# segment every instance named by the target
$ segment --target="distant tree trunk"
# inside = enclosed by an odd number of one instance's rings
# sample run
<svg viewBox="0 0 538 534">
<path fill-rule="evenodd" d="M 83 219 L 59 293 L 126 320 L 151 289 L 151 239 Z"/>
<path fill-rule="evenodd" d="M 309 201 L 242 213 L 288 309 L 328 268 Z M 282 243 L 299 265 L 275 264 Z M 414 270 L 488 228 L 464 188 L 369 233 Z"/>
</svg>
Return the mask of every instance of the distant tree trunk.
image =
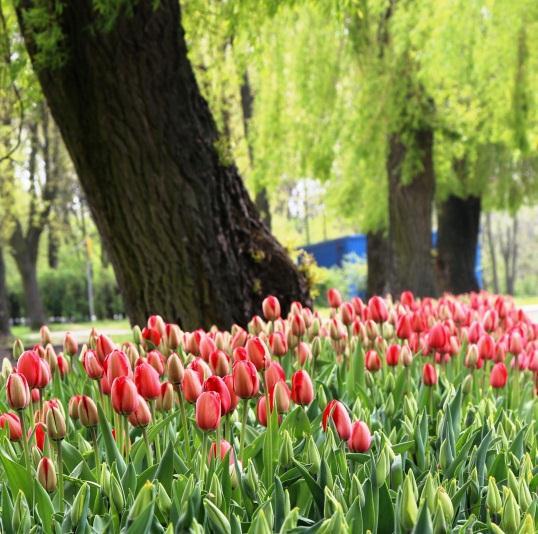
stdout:
<svg viewBox="0 0 538 534">
<path fill-rule="evenodd" d="M 438 279 L 441 290 L 457 294 L 465 293 L 478 290 L 479 288 L 475 273 L 476 254 L 480 225 L 480 213 L 481 201 L 479 197 L 470 196 L 464 199 L 451 194 L 444 202 L 439 205 L 438 211 L 437 264 L 441 275 Z"/>
<path fill-rule="evenodd" d="M 10 324 L 10 315 L 8 295 L 6 283 L 6 268 L 2 249 L 0 249 L 0 338 L 11 337 Z"/>
<path fill-rule="evenodd" d="M 367 232 L 367 293 L 368 297 L 376 295 L 382 295 L 385 293 L 387 286 L 388 248 L 388 243 L 383 231 Z"/>
<path fill-rule="evenodd" d="M 404 290 L 411 290 L 418 296 L 431 296 L 436 294 L 435 280 L 431 250 L 432 228 L 432 206 L 435 184 L 432 154 L 433 146 L 433 132 L 431 128 L 425 128 L 414 132 L 414 145 L 420 158 L 421 167 L 407 184 L 402 182 L 402 168 L 405 160 L 407 149 L 399 135 L 393 134 L 389 141 L 389 153 L 387 163 L 387 169 L 389 180 L 389 269 L 388 276 L 390 292 L 396 297 Z"/>
<path fill-rule="evenodd" d="M 214 323 L 226 328 L 235 322 L 246 324 L 253 314 L 261 311 L 261 302 L 266 293 L 276 294 L 285 310 L 294 299 L 310 303 L 307 283 L 284 250 L 261 221 L 235 167 L 220 163 L 215 145 L 218 138 L 214 120 L 198 88 L 188 57 L 178 0 L 141 0 L 120 11 L 110 30 L 102 32 L 98 13 L 92 0 L 65 2 L 61 14 L 55 14 L 63 36 L 61 45 L 67 59 L 61 67 L 36 69 L 42 88 L 74 163 L 95 221 L 111 259 L 131 322 L 141 324 L 152 313 L 161 313 L 167 321 L 180 323 L 184 328 L 207 327 Z M 26 11 L 37 4 L 32 0 L 17 2 L 18 16 L 30 57 L 34 59 L 38 51 L 31 29 L 26 26 Z"/>
<path fill-rule="evenodd" d="M 254 98 L 252 92 L 250 83 L 247 72 L 245 71 L 240 89 L 241 102 L 244 130 L 247 143 L 249 158 L 251 166 L 254 164 L 254 157 L 251 143 L 249 139 L 249 131 L 250 123 L 253 113 L 253 104 Z M 271 229 L 271 215 L 268 192 L 266 187 L 262 186 L 255 192 L 255 203 L 263 222 Z"/>
<path fill-rule="evenodd" d="M 518 221 L 517 216 L 513 216 L 512 223 L 507 225 L 505 231 L 505 238 L 502 237 L 502 230 L 500 233 L 500 246 L 504 264 L 505 278 L 505 285 L 506 293 L 513 295 L 515 291 L 515 284 L 517 268 L 518 245 L 517 243 Z"/>
<path fill-rule="evenodd" d="M 491 219 L 491 214 L 489 211 L 486 216 L 486 231 L 488 246 L 490 257 L 492 269 L 492 274 L 493 290 L 495 294 L 499 294 L 499 283 L 497 265 L 497 259 L 494 240 Z"/>
</svg>

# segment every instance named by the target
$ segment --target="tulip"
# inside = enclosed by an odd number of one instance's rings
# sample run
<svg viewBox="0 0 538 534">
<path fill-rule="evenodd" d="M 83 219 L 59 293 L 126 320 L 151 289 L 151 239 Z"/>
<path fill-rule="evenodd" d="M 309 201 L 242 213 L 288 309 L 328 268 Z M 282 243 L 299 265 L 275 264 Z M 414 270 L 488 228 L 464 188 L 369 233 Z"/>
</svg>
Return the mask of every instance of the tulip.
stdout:
<svg viewBox="0 0 538 534">
<path fill-rule="evenodd" d="M 204 361 L 209 362 L 209 358 L 210 354 L 217 350 L 216 344 L 212 338 L 205 334 L 204 334 L 200 340 L 199 347 L 200 357 L 202 357 Z"/>
<path fill-rule="evenodd" d="M 248 334 L 244 329 L 240 328 L 239 328 L 235 334 L 233 336 L 231 341 L 231 345 L 232 349 L 234 349 L 238 347 L 244 347 L 247 340 Z"/>
<path fill-rule="evenodd" d="M 157 372 L 159 376 L 163 376 L 164 372 L 165 359 L 162 353 L 157 350 L 153 350 L 148 353 L 146 357 L 147 363 L 153 367 Z"/>
<path fill-rule="evenodd" d="M 180 345 L 181 331 L 178 324 L 166 324 L 166 332 L 167 342 L 169 350 L 174 351 L 178 349 Z"/>
<path fill-rule="evenodd" d="M 105 362 L 106 374 L 108 383 L 112 385 L 115 379 L 122 376 L 132 378 L 132 370 L 130 362 L 126 354 L 122 351 L 115 349 L 108 356 Z"/>
<path fill-rule="evenodd" d="M 296 314 L 292 316 L 291 325 L 291 331 L 293 335 L 300 338 L 305 335 L 306 331 L 306 326 L 304 318 L 301 314 Z"/>
<path fill-rule="evenodd" d="M 221 412 L 221 403 L 219 394 L 213 391 L 205 391 L 201 393 L 196 402 L 196 421 L 197 425 L 201 430 L 206 431 L 216 430 L 220 424 Z"/>
<path fill-rule="evenodd" d="M 31 428 L 28 432 L 28 440 L 32 434 L 33 434 L 37 448 L 38 448 L 42 453 L 44 449 L 45 439 L 47 431 L 47 427 L 43 422 L 39 422 L 34 425 L 33 431 Z"/>
<path fill-rule="evenodd" d="M 148 319 L 147 324 L 148 328 L 151 328 L 157 330 L 161 336 L 164 336 L 166 332 L 166 325 L 163 319 L 160 315 L 151 315 Z"/>
<path fill-rule="evenodd" d="M 370 447 L 371 441 L 371 436 L 370 431 L 368 427 L 365 422 L 361 421 L 355 421 L 351 427 L 351 431 L 350 436 L 348 442 L 348 446 L 350 451 L 363 453 L 368 451 Z"/>
<path fill-rule="evenodd" d="M 374 322 L 378 323 L 382 323 L 388 320 L 388 312 L 386 304 L 384 299 L 378 296 L 375 296 L 369 299 L 368 306 L 368 312 L 369 316 Z"/>
<path fill-rule="evenodd" d="M 431 363 L 426 363 L 423 368 L 423 382 L 425 386 L 433 386 L 437 384 L 437 375 L 435 367 Z"/>
<path fill-rule="evenodd" d="M 262 304 L 262 308 L 265 319 L 269 321 L 273 321 L 280 318 L 281 312 L 281 307 L 278 298 L 274 296 L 270 295 L 263 300 Z"/>
<path fill-rule="evenodd" d="M 152 420 L 151 412 L 146 401 L 142 395 L 138 395 L 138 403 L 136 409 L 128 415 L 128 419 L 133 427 L 144 427 L 150 424 Z"/>
<path fill-rule="evenodd" d="M 351 432 L 351 421 L 348 412 L 342 403 L 336 400 L 331 400 L 327 405 L 322 416 L 322 427 L 325 432 L 327 431 L 329 417 L 333 423 L 340 438 L 345 441 L 349 439 Z"/>
<path fill-rule="evenodd" d="M 299 365 L 304 366 L 308 362 L 312 360 L 312 353 L 310 347 L 310 345 L 302 341 L 298 343 L 298 344 L 295 350 L 298 359 Z"/>
<path fill-rule="evenodd" d="M 508 352 L 514 355 L 518 355 L 522 352 L 523 348 L 523 340 L 521 334 L 516 330 L 511 333 L 509 340 Z"/>
<path fill-rule="evenodd" d="M 201 357 L 197 357 L 189 363 L 188 368 L 193 370 L 197 372 L 199 376 L 201 382 L 205 381 L 205 379 L 212 375 L 212 371 L 206 362 Z"/>
<path fill-rule="evenodd" d="M 54 492 L 56 490 L 57 482 L 56 470 L 52 461 L 48 457 L 44 456 L 40 461 L 37 468 L 37 477 L 40 483 L 47 492 L 50 493 Z"/>
<path fill-rule="evenodd" d="M 47 429 L 48 434 L 49 438 L 55 441 L 60 441 L 65 438 L 66 432 L 66 425 L 65 418 L 63 414 L 58 407 L 54 406 L 47 411 L 46 419 Z"/>
<path fill-rule="evenodd" d="M 286 339 L 284 335 L 280 332 L 274 332 L 269 337 L 269 344 L 272 354 L 277 357 L 281 357 L 288 353 L 288 344 Z"/>
<path fill-rule="evenodd" d="M 75 395 L 70 398 L 68 405 L 68 414 L 71 419 L 76 420 L 79 418 L 78 407 L 79 409 L 79 404 L 83 396 L 79 395 Z"/>
<path fill-rule="evenodd" d="M 51 373 L 49 365 L 45 359 L 39 358 L 39 362 L 41 369 L 40 368 L 39 380 L 35 387 L 39 389 L 43 389 L 50 383 L 51 379 Z"/>
<path fill-rule="evenodd" d="M 105 395 L 110 395 L 111 390 L 111 386 L 106 374 L 103 374 L 103 376 L 100 381 L 100 388 L 101 392 Z"/>
<path fill-rule="evenodd" d="M 23 352 L 19 358 L 17 365 L 17 372 L 23 375 L 26 379 L 29 388 L 39 387 L 37 386 L 41 381 L 41 372 L 42 374 L 41 360 L 38 354 L 33 350 L 30 350 Z"/>
<path fill-rule="evenodd" d="M 220 439 L 220 448 L 216 442 L 212 443 L 209 451 L 208 458 L 208 462 L 210 462 L 217 457 L 217 453 L 220 460 L 224 460 L 226 454 L 230 451 L 229 461 L 232 465 L 234 462 L 234 453 L 230 443 L 224 439 Z"/>
<path fill-rule="evenodd" d="M 235 393 L 239 398 L 246 399 L 251 398 L 257 395 L 259 390 L 259 378 L 255 366 L 249 361 L 237 361 L 233 367 L 233 384 Z"/>
<path fill-rule="evenodd" d="M 477 347 L 479 356 L 480 358 L 490 360 L 494 358 L 496 350 L 495 343 L 492 337 L 487 334 L 483 334 L 478 341 Z"/>
<path fill-rule="evenodd" d="M 368 350 L 365 356 L 365 366 L 370 372 L 374 373 L 380 370 L 381 366 L 381 360 L 378 354 L 375 350 Z"/>
<path fill-rule="evenodd" d="M 165 382 L 160 385 L 160 394 L 156 402 L 156 406 L 159 411 L 164 412 L 168 412 L 174 407 L 175 399 L 174 386 L 169 382 Z"/>
<path fill-rule="evenodd" d="M 203 391 L 213 391 L 219 394 L 221 410 L 221 415 L 224 416 L 230 411 L 231 407 L 231 399 L 229 391 L 224 380 L 218 376 L 215 375 L 208 378 L 205 382 L 203 386 Z"/>
<path fill-rule="evenodd" d="M 229 363 L 229 358 L 227 354 L 223 351 L 217 349 L 210 354 L 209 359 L 209 365 L 213 373 L 218 376 L 222 377 L 228 374 L 230 370 Z"/>
<path fill-rule="evenodd" d="M 313 385 L 309 374 L 304 370 L 297 370 L 292 377 L 291 398 L 297 405 L 308 405 L 313 401 L 314 395 Z"/>
<path fill-rule="evenodd" d="M 273 389 L 270 394 L 270 398 L 271 408 L 276 410 L 279 414 L 285 413 L 289 411 L 290 399 L 290 391 L 285 381 L 279 380 L 275 385 Z"/>
<path fill-rule="evenodd" d="M 202 383 L 200 377 L 198 373 L 191 369 L 186 369 L 184 373 L 182 384 L 182 390 L 186 401 L 190 403 L 195 403 L 202 391 Z"/>
<path fill-rule="evenodd" d="M 3 428 L 8 427 L 10 441 L 17 442 L 21 440 L 22 436 L 22 429 L 21 422 L 19 417 L 16 413 L 8 412 L 0 415 L 0 427 Z"/>
<path fill-rule="evenodd" d="M 122 415 L 128 415 L 137 409 L 138 402 L 138 393 L 134 382 L 129 378 L 125 376 L 121 376 L 114 379 L 111 388 L 111 400 L 113 409 L 118 413 Z"/>
<path fill-rule="evenodd" d="M 135 369 L 134 376 L 134 382 L 139 394 L 147 400 L 152 400 L 157 398 L 160 396 L 161 388 L 158 372 L 148 363 L 140 360 Z"/>
<path fill-rule="evenodd" d="M 286 380 L 286 376 L 284 371 L 281 365 L 277 362 L 273 361 L 268 368 L 264 371 L 265 385 L 267 392 L 271 392 L 275 384 L 280 380 Z"/>
<path fill-rule="evenodd" d="M 69 370 L 69 363 L 66 358 L 61 355 L 60 353 L 57 358 L 57 368 L 59 372 L 62 379 L 68 374 Z"/>
<path fill-rule="evenodd" d="M 230 404 L 229 413 L 233 412 L 238 405 L 239 399 L 235 393 L 233 385 L 233 374 L 228 374 L 223 379 L 230 395 L 230 400 L 231 400 Z"/>
<path fill-rule="evenodd" d="M 267 427 L 267 415 L 266 398 L 267 397 L 263 396 L 258 399 L 256 410 L 257 419 L 261 426 Z"/>
<path fill-rule="evenodd" d="M 491 371 L 490 376 L 490 384 L 492 387 L 497 389 L 504 388 L 507 382 L 508 374 L 506 366 L 503 362 L 499 362 L 494 365 Z"/>
<path fill-rule="evenodd" d="M 398 365 L 399 358 L 401 350 L 401 349 L 400 345 L 393 344 L 388 347 L 386 354 L 386 359 L 387 365 L 391 366 L 393 367 Z"/>
<path fill-rule="evenodd" d="M 78 351 L 78 344 L 76 340 L 73 335 L 69 331 L 65 334 L 63 346 L 64 348 L 64 353 L 70 356 L 76 355 Z"/>
<path fill-rule="evenodd" d="M 26 379 L 24 375 L 18 372 L 14 372 L 7 378 L 6 389 L 7 399 L 9 404 L 12 409 L 19 410 L 25 409 L 30 404 L 31 398 L 29 387 Z"/>
<path fill-rule="evenodd" d="M 354 308 L 352 304 L 347 302 L 340 305 L 340 311 L 342 323 L 347 326 L 350 326 L 353 322 L 355 318 L 355 312 Z"/>
<path fill-rule="evenodd" d="M 88 349 L 84 354 L 82 361 L 83 366 L 86 373 L 90 379 L 97 380 L 103 377 L 104 370 L 95 351 Z"/>
<path fill-rule="evenodd" d="M 156 328 L 146 327 L 142 330 L 141 334 L 144 341 L 148 344 L 150 348 L 154 348 L 158 347 L 161 341 L 161 333 Z"/>
<path fill-rule="evenodd" d="M 36 388 L 35 388 L 31 390 L 31 400 L 32 404 L 38 404 L 41 398 L 40 390 Z"/>
<path fill-rule="evenodd" d="M 331 308 L 335 309 L 339 308 L 342 303 L 342 298 L 340 293 L 337 289 L 333 288 L 330 288 L 327 292 L 327 300 Z"/>
<path fill-rule="evenodd" d="M 92 428 L 98 425 L 99 419 L 97 407 L 94 402 L 90 397 L 86 396 L 81 396 L 78 405 L 78 416 L 81 423 L 84 427 Z"/>
<path fill-rule="evenodd" d="M 170 382 L 176 386 L 182 383 L 184 375 L 184 368 L 180 358 L 176 353 L 170 355 L 167 361 L 167 375 Z"/>
<path fill-rule="evenodd" d="M 108 337 L 104 335 L 100 335 L 97 339 L 96 346 L 96 353 L 101 363 L 103 363 L 108 355 L 116 348 L 115 344 Z"/>
<path fill-rule="evenodd" d="M 261 341 L 259 337 L 252 337 L 247 340 L 246 345 L 246 349 L 249 359 L 255 366 L 257 370 L 263 369 L 269 366 L 270 358 L 268 357 L 267 348 L 263 342 Z"/>
<path fill-rule="evenodd" d="M 468 348 L 465 358 L 464 362 L 466 367 L 471 369 L 475 369 L 478 365 L 479 357 L 478 348 L 476 344 L 471 344 Z"/>
<path fill-rule="evenodd" d="M 406 314 L 399 317 L 397 322 L 396 331 L 396 336 L 401 339 L 408 339 L 411 337 L 412 331 L 411 316 Z"/>
<path fill-rule="evenodd" d="M 46 360 L 49 365 L 51 372 L 55 372 L 57 370 L 58 366 L 58 357 L 55 351 L 53 346 L 49 344 L 49 345 L 46 346 L 44 359 Z"/>
<path fill-rule="evenodd" d="M 428 337 L 428 345 L 430 349 L 442 351 L 445 347 L 448 341 L 448 335 L 445 327 L 442 323 L 437 323 L 430 331 Z"/>
</svg>

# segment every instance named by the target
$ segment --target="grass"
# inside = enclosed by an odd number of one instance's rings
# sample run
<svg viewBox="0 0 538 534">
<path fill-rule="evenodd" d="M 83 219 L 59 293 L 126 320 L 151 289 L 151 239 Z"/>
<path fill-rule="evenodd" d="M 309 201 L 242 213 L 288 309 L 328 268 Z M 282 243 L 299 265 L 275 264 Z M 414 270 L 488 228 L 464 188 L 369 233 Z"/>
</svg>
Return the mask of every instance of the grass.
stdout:
<svg viewBox="0 0 538 534">
<path fill-rule="evenodd" d="M 519 306 L 538 305 L 538 295 L 533 295 L 535 296 L 522 296 L 514 297 L 514 300 L 517 306 Z"/>
</svg>

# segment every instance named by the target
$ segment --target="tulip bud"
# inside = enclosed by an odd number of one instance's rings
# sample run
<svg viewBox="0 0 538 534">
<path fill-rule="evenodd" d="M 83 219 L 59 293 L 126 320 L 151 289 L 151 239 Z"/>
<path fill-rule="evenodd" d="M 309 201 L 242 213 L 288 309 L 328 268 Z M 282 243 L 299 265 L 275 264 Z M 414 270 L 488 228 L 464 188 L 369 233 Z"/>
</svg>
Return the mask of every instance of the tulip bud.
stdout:
<svg viewBox="0 0 538 534">
<path fill-rule="evenodd" d="M 313 385 L 309 375 L 305 370 L 297 370 L 292 377 L 291 399 L 298 405 L 308 405 L 314 400 L 314 394 Z"/>
<path fill-rule="evenodd" d="M 288 431 L 284 431 L 282 437 L 279 455 L 279 464 L 284 467 L 288 467 L 292 462 L 294 457 L 292 440 Z"/>
<path fill-rule="evenodd" d="M 376 479 L 377 487 L 380 488 L 385 482 L 390 472 L 390 460 L 389 453 L 387 449 L 387 445 L 385 445 L 378 457 L 376 464 Z"/>
<path fill-rule="evenodd" d="M 118 413 L 122 415 L 128 415 L 136 410 L 138 403 L 138 396 L 137 389 L 133 381 L 129 378 L 125 376 L 120 376 L 114 379 L 111 389 L 111 400 L 113 409 Z"/>
<path fill-rule="evenodd" d="M 41 344 L 44 348 L 47 344 L 52 344 L 50 331 L 46 325 L 42 325 L 40 329 L 40 334 Z"/>
<path fill-rule="evenodd" d="M 40 461 L 37 468 L 37 476 L 39 481 L 43 487 L 47 492 L 51 493 L 55 491 L 57 485 L 57 481 L 56 470 L 52 461 L 48 457 L 44 456 Z"/>
<path fill-rule="evenodd" d="M 506 366 L 503 362 L 499 362 L 494 365 L 491 371 L 490 376 L 490 384 L 493 388 L 497 389 L 504 388 L 507 382 L 508 378 L 508 374 Z"/>
<path fill-rule="evenodd" d="M 227 354 L 223 351 L 218 349 L 209 354 L 209 364 L 212 371 L 216 376 L 222 377 L 228 374 L 230 369 L 229 358 Z"/>
<path fill-rule="evenodd" d="M 201 393 L 196 402 L 196 422 L 198 427 L 202 430 L 207 431 L 216 430 L 220 424 L 221 412 L 221 403 L 219 394 L 213 391 L 206 391 Z"/>
<path fill-rule="evenodd" d="M 423 382 L 425 386 L 433 386 L 437 384 L 437 374 L 434 366 L 430 363 L 426 363 L 423 368 Z"/>
<path fill-rule="evenodd" d="M 169 381 L 176 386 L 182 383 L 184 375 L 184 368 L 180 358 L 176 353 L 170 355 L 167 361 L 167 373 Z"/>
<path fill-rule="evenodd" d="M 259 491 L 259 478 L 257 472 L 253 463 L 249 458 L 246 473 L 245 482 L 245 486 L 249 494 L 253 495 L 257 495 Z"/>
<path fill-rule="evenodd" d="M 48 434 L 51 439 L 55 441 L 60 441 L 65 438 L 66 432 L 66 424 L 64 416 L 62 412 L 56 407 L 52 407 L 47 413 L 46 421 Z"/>
<path fill-rule="evenodd" d="M 218 394 L 220 401 L 221 412 L 221 416 L 225 415 L 230 411 L 231 407 L 231 397 L 227 386 L 223 379 L 217 376 L 210 376 L 205 382 L 203 387 L 203 391 L 212 391 Z"/>
<path fill-rule="evenodd" d="M 216 442 L 212 443 L 208 456 L 208 462 L 210 462 L 218 457 L 219 460 L 225 460 L 226 454 L 230 453 L 229 458 L 229 463 L 232 464 L 234 463 L 234 452 L 229 442 L 221 438 L 220 447 L 218 447 Z"/>
<path fill-rule="evenodd" d="M 256 410 L 257 419 L 260 425 L 267 427 L 267 413 L 266 398 L 267 397 L 263 396 L 259 398 L 257 403 Z"/>
<path fill-rule="evenodd" d="M 87 350 L 84 354 L 82 363 L 85 371 L 89 378 L 95 380 L 100 379 L 103 375 L 104 371 L 103 367 L 100 362 L 95 351 L 91 350 Z"/>
<path fill-rule="evenodd" d="M 317 359 L 321 353 L 322 346 L 322 342 L 320 337 L 315 337 L 312 342 L 311 348 L 313 357 Z"/>
<path fill-rule="evenodd" d="M 12 353 L 14 362 L 15 361 L 17 361 L 20 356 L 24 351 L 24 346 L 21 340 L 17 338 L 14 342 L 13 344 Z M 6 357 L 5 360 L 9 361 Z"/>
<path fill-rule="evenodd" d="M 97 408 L 94 402 L 90 397 L 86 396 L 81 396 L 78 405 L 78 414 L 81 424 L 85 427 L 94 427 L 98 425 L 99 420 Z"/>
<path fill-rule="evenodd" d="M 19 441 L 22 437 L 22 428 L 20 419 L 18 415 L 12 412 L 8 412 L 0 415 L 0 428 L 8 427 L 9 437 L 10 441 L 15 442 Z"/>
<path fill-rule="evenodd" d="M 454 510 L 452 502 L 448 494 L 445 489 L 440 485 L 437 491 L 437 509 L 440 509 L 442 512 L 445 520 L 448 525 L 452 524 L 452 520 L 454 515 Z"/>
<path fill-rule="evenodd" d="M 129 512 L 128 519 L 128 524 L 130 524 L 143 512 L 149 507 L 154 499 L 155 490 L 155 486 L 150 481 L 146 481 L 140 490 Z"/>
<path fill-rule="evenodd" d="M 307 439 L 304 451 L 305 463 L 310 464 L 310 471 L 313 475 L 319 473 L 321 462 L 321 457 L 318 449 L 311 435 Z"/>
<path fill-rule="evenodd" d="M 233 382 L 235 394 L 240 398 L 251 398 L 257 395 L 259 390 L 259 378 L 255 366 L 249 361 L 236 361 L 233 367 Z"/>
<path fill-rule="evenodd" d="M 340 438 L 341 439 L 346 441 L 349 439 L 351 432 L 351 422 L 347 411 L 343 404 L 336 400 L 332 400 L 327 405 L 322 416 L 322 426 L 324 431 L 327 432 L 329 418 L 333 423 Z"/>
<path fill-rule="evenodd" d="M 333 288 L 330 288 L 327 292 L 327 300 L 331 308 L 336 309 L 340 307 L 342 303 L 342 298 L 340 293 L 337 289 Z"/>
<path fill-rule="evenodd" d="M 76 340 L 73 335 L 69 332 L 65 333 L 63 348 L 64 346 L 64 353 L 68 355 L 69 356 L 73 356 L 77 354 L 78 350 L 78 344 Z"/>
<path fill-rule="evenodd" d="M 18 410 L 24 409 L 30 404 L 31 398 L 28 384 L 24 375 L 18 372 L 14 372 L 9 375 L 6 385 L 6 393 L 8 402 L 11 408 Z"/>
<path fill-rule="evenodd" d="M 171 410 L 174 406 L 175 399 L 175 395 L 173 385 L 169 382 L 162 383 L 160 388 L 161 390 L 160 395 L 157 399 L 156 404 L 157 409 L 162 412 L 167 412 Z"/>
<path fill-rule="evenodd" d="M 269 366 L 270 360 L 268 353 L 267 348 L 264 344 L 259 337 L 252 337 L 247 340 L 245 347 L 250 361 L 253 363 L 257 370 L 261 370 Z"/>
<path fill-rule="evenodd" d="M 262 308 L 265 319 L 269 321 L 274 321 L 280 317 L 281 313 L 281 307 L 278 299 L 274 296 L 270 295 L 263 300 L 262 304 Z"/>
<path fill-rule="evenodd" d="M 417 520 L 418 514 L 418 510 L 413 488 L 413 485 L 408 474 L 404 480 L 399 512 L 401 528 L 405 531 L 411 531 Z"/>
<path fill-rule="evenodd" d="M 148 363 L 143 361 L 139 361 L 135 368 L 134 377 L 134 383 L 139 394 L 146 400 L 154 400 L 160 396 L 161 388 L 159 374 L 155 369 L 155 368 Z"/>
<path fill-rule="evenodd" d="M 351 452 L 358 452 L 363 453 L 368 451 L 370 447 L 371 441 L 371 436 L 370 431 L 368 427 L 365 422 L 361 421 L 355 421 L 351 427 L 351 433 L 348 442 L 348 446 Z"/>
<path fill-rule="evenodd" d="M 285 413 L 289 411 L 290 399 L 290 391 L 288 386 L 283 380 L 279 380 L 275 385 L 273 389 L 270 393 L 271 408 L 276 410 L 280 414 Z"/>
<path fill-rule="evenodd" d="M 145 427 L 151 423 L 152 419 L 151 412 L 145 399 L 140 395 L 138 395 L 138 404 L 135 410 L 128 415 L 128 419 L 130 423 L 133 427 Z"/>
<path fill-rule="evenodd" d="M 520 508 L 513 494 L 509 489 L 505 487 L 504 490 L 506 494 L 506 497 L 502 514 L 501 526 L 505 532 L 517 532 L 520 524 Z"/>
<path fill-rule="evenodd" d="M 407 367 L 411 365 L 413 361 L 413 355 L 409 346 L 410 345 L 404 344 L 401 349 L 400 356 L 402 362 L 405 367 Z"/>
<path fill-rule="evenodd" d="M 186 401 L 190 403 L 195 403 L 202 391 L 202 383 L 199 374 L 195 371 L 191 369 L 186 369 L 184 373 L 182 384 L 182 390 Z"/>
<path fill-rule="evenodd" d="M 88 483 L 84 482 L 75 497 L 72 505 L 70 514 L 71 524 L 76 525 L 81 521 L 85 508 L 89 499 L 89 490 Z"/>
</svg>

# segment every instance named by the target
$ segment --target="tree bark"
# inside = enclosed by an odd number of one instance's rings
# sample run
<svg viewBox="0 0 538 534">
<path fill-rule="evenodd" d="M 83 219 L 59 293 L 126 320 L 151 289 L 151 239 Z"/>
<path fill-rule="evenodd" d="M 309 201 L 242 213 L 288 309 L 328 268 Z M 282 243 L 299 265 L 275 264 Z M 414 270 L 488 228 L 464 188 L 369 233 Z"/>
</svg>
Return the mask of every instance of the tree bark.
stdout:
<svg viewBox="0 0 538 534">
<path fill-rule="evenodd" d="M 388 248 L 388 243 L 383 231 L 367 232 L 367 293 L 368 297 L 376 295 L 382 295 L 386 292 L 387 284 Z"/>
<path fill-rule="evenodd" d="M 481 201 L 479 197 L 470 196 L 466 198 L 462 198 L 452 195 L 439 205 L 438 214 L 437 265 L 439 274 L 438 281 L 440 290 L 457 294 L 480 290 L 475 273 L 476 254 L 480 225 L 480 217 Z"/>
<path fill-rule="evenodd" d="M 244 324 L 260 309 L 263 296 L 274 293 L 286 308 L 295 299 L 309 303 L 308 285 L 283 248 L 268 231 L 246 191 L 235 166 L 225 166 L 219 161 L 216 149 L 217 131 L 210 111 L 200 92 L 189 61 L 178 0 L 143 0 L 129 5 L 129 13 L 120 11 L 111 30 L 101 31 L 92 0 L 75 0 L 66 3 L 57 19 L 64 37 L 62 44 L 67 59 L 59 69 L 38 69 L 38 76 L 50 108 L 74 163 L 92 213 L 115 270 L 131 323 L 143 323 L 149 314 L 161 313 L 167 321 L 178 321 L 184 328 L 207 327 L 214 323 L 227 328 L 235 321 Z M 24 0 L 18 4 L 18 17 L 30 56 L 35 60 L 37 49 L 30 30 L 25 23 L 25 11 L 33 5 L 32 0 Z"/>
<path fill-rule="evenodd" d="M 7 338 L 11 336 L 10 325 L 10 315 L 8 295 L 6 283 L 6 268 L 2 249 L 0 249 L 0 338 Z"/>
<path fill-rule="evenodd" d="M 250 123 L 253 113 L 253 103 L 254 99 L 247 71 L 245 71 L 240 89 L 243 123 L 247 145 L 250 164 L 252 166 L 254 162 L 254 156 L 251 143 L 249 139 L 249 129 Z M 271 229 L 271 215 L 268 192 L 266 186 L 262 186 L 255 192 L 255 203 L 263 222 L 267 225 L 268 229 Z"/>
<path fill-rule="evenodd" d="M 414 146 L 420 158 L 421 167 L 407 184 L 402 182 L 402 170 L 407 151 L 406 146 L 398 134 L 393 134 L 389 141 L 389 153 L 387 161 L 387 169 L 389 180 L 389 289 L 394 296 L 399 296 L 403 290 L 411 290 L 418 296 L 431 296 L 436 294 L 435 279 L 431 252 L 432 224 L 432 206 L 435 184 L 432 154 L 433 146 L 433 132 L 431 128 L 424 128 L 412 132 L 414 139 Z"/>
</svg>

